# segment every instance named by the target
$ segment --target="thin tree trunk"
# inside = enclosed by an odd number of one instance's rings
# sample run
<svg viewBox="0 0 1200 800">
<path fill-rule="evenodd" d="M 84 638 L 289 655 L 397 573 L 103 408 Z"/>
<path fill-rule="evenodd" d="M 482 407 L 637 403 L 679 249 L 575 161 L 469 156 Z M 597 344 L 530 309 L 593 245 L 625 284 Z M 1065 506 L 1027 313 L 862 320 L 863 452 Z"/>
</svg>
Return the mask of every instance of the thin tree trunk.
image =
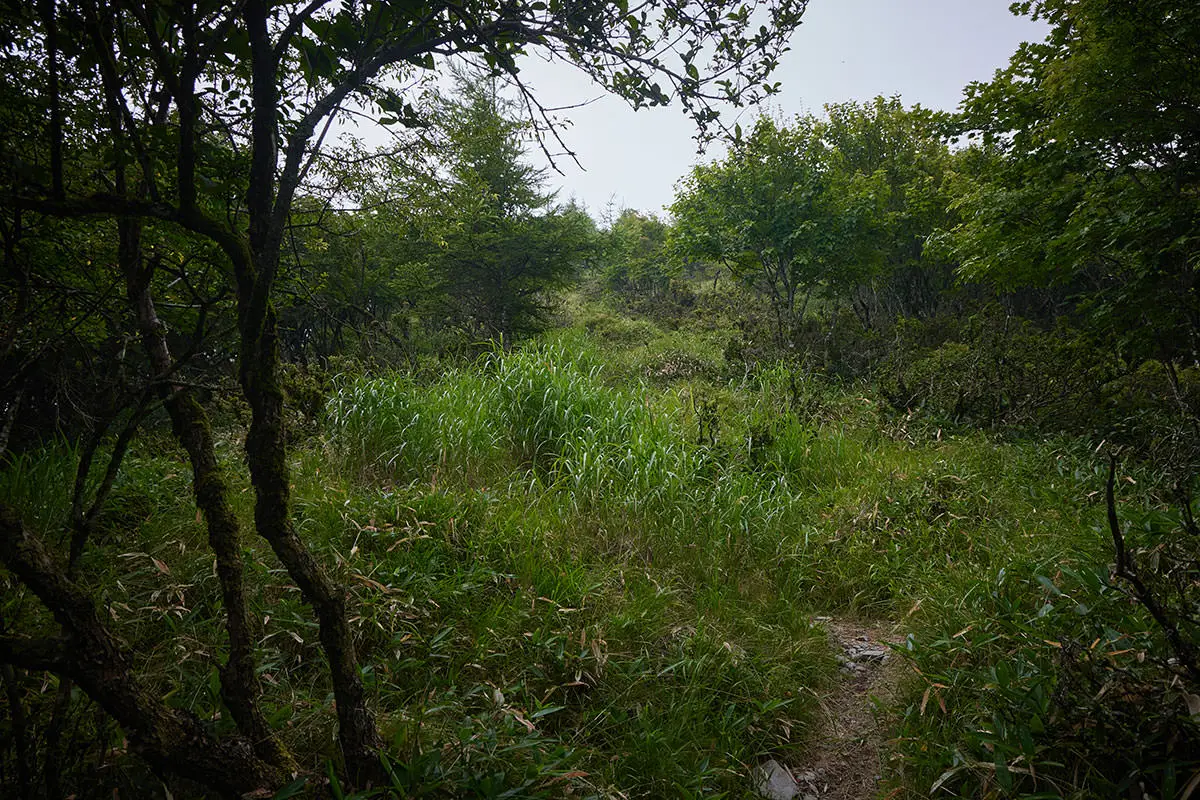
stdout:
<svg viewBox="0 0 1200 800">
<path fill-rule="evenodd" d="M 0 424 L 0 456 L 7 452 L 9 440 L 24 397 L 25 387 L 23 383 L 17 390 L 5 408 L 3 420 Z"/>
<path fill-rule="evenodd" d="M 209 542 L 215 556 L 229 642 L 229 655 L 220 671 L 222 697 L 240 732 L 250 740 L 259 759 L 284 771 L 294 771 L 294 762 L 273 734 L 260 709 L 261 686 L 255 668 L 252 630 L 246 603 L 239 523 L 228 499 L 229 491 L 217 459 L 206 414 L 191 392 L 165 381 L 175 366 L 150 290 L 153 267 L 144 266 L 141 242 L 142 222 L 131 217 L 117 220 L 119 265 L 126 282 L 127 301 L 136 319 L 141 340 L 155 377 L 163 381 L 156 389 L 170 417 L 175 437 L 187 452 L 192 469 L 195 502 L 205 518 Z M 180 126 L 178 191 L 181 213 L 188 214 L 195 210 L 196 106 L 194 86 L 199 67 L 193 19 L 183 26 L 185 45 L 177 89 Z M 125 138 L 121 93 L 115 71 L 115 57 L 101 64 L 109 122 L 114 140 L 121 141 Z M 125 156 L 118 150 L 114 178 L 119 195 L 129 194 Z M 98 16 L 93 17 L 93 35 L 104 53 L 110 49 Z M 184 8 L 185 17 L 193 12 Z M 147 173 L 142 180 L 152 181 Z"/>
<path fill-rule="evenodd" d="M 240 379 L 252 418 L 245 445 L 251 480 L 256 493 L 255 528 L 269 543 L 317 617 L 321 641 L 329 666 L 339 724 L 339 742 L 350 780 L 358 786 L 383 778 L 378 753 L 384 746 L 367 703 L 346 608 L 346 591 L 332 582 L 295 531 L 291 518 L 290 481 L 283 415 L 284 399 L 278 383 L 278 323 L 269 299 L 278 268 L 288 207 L 299 180 L 301 150 L 287 152 L 285 172 L 276 194 L 278 112 L 277 58 L 269 31 L 270 6 L 262 0 L 247 0 L 243 12 L 250 41 L 253 113 L 251 123 L 252 149 L 247 197 L 249 262 L 236 264 L 240 345 Z"/>
<path fill-rule="evenodd" d="M 244 393 L 252 409 L 252 422 L 245 442 L 251 478 L 256 494 L 255 518 L 256 530 L 268 541 L 318 619 L 320 639 L 329 665 L 339 723 L 339 741 L 348 772 L 358 786 L 381 777 L 378 753 L 383 747 L 373 716 L 368 708 L 359 670 L 353 634 L 348 621 L 345 590 L 331 581 L 295 531 L 290 514 L 290 473 L 287 461 L 283 415 L 283 397 L 276 380 L 278 356 L 275 313 L 270 308 L 256 337 L 253 331 L 242 332 L 241 376 Z"/>
<path fill-rule="evenodd" d="M 189 390 L 163 382 L 158 389 L 172 423 L 174 436 L 187 452 L 193 473 L 192 485 L 196 504 L 205 517 L 209 543 L 215 555 L 229 641 L 229 656 L 220 671 L 222 697 L 239 729 L 252 742 L 258 757 L 289 772 L 296 770 L 294 762 L 270 729 L 260 709 L 261 686 L 256 673 L 253 649 L 254 640 L 246 601 L 238 519 L 229 501 L 229 490 L 217 458 L 211 428 L 205 411 Z M 128 301 L 135 314 L 142 341 L 155 376 L 163 380 L 175 368 L 162 323 L 158 317 L 149 286 L 152 271 L 141 266 L 140 221 L 119 220 L 121 266 L 125 276 Z"/>
<path fill-rule="evenodd" d="M 17 765 L 18 785 L 22 794 L 28 796 L 31 792 L 31 778 L 32 774 L 27 720 L 21 695 L 19 676 L 11 664 L 3 664 L 0 668 L 0 678 L 3 682 L 8 703 L 12 738 L 14 743 Z"/>
<path fill-rule="evenodd" d="M 66 724 L 74 687 L 74 682 L 70 677 L 60 674 L 53 704 L 49 723 L 43 736 L 43 743 L 45 751 L 43 779 L 49 797 L 63 797 L 60 780 L 63 771 L 61 765 L 61 747 L 63 730 Z"/>
<path fill-rule="evenodd" d="M 50 157 L 52 190 L 55 197 L 61 199 L 64 195 L 63 145 L 63 126 L 59 79 L 59 51 L 56 0 L 40 0 L 39 10 L 45 30 L 45 41 L 50 114 L 49 119 Z"/>
</svg>

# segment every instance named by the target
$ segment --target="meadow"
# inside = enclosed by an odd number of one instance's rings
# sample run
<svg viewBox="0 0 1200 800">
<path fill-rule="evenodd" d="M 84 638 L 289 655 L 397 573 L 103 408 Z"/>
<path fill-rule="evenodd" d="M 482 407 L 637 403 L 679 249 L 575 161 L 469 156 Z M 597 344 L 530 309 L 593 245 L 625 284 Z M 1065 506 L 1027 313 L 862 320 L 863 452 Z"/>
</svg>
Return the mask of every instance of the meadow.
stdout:
<svg viewBox="0 0 1200 800">
<path fill-rule="evenodd" d="M 1111 578 L 1103 493 L 1107 464 L 1090 441 L 976 431 L 890 407 L 865 384 L 839 382 L 785 363 L 741 370 L 721 356 L 721 332 L 669 331 L 625 320 L 598 333 L 576 324 L 509 353 L 499 349 L 437 371 L 334 376 L 323 411 L 297 442 L 293 467 L 297 528 L 352 595 L 352 618 L 371 701 L 380 712 L 393 791 L 399 796 L 555 797 L 753 797 L 751 769 L 768 757 L 799 764 L 810 747 L 819 702 L 842 677 L 822 619 L 864 621 L 893 631 L 896 693 L 876 705 L 888 741 L 880 769 L 886 798 L 955 794 L 1075 797 L 1122 791 L 1120 762 L 1162 751 L 1157 722 L 1129 726 L 1139 703 L 1166 696 L 1187 710 L 1180 689 L 1150 695 L 1152 666 L 1168 657 L 1156 628 Z M 129 455 L 96 536 L 137 534 L 84 564 L 113 623 L 175 705 L 225 727 L 213 654 L 221 645 L 215 570 L 197 514 L 176 499 L 190 492 L 187 465 L 164 431 Z M 312 618 L 263 541 L 248 543 L 248 578 L 269 721 L 294 751 L 334 753 L 332 699 Z M 28 522 L 49 536 L 65 526 L 74 452 L 62 442 L 14 457 L 0 472 L 0 500 L 26 510 Z M 1120 472 L 1120 512 L 1149 536 L 1172 522 L 1152 475 L 1130 464 Z M 131 788 L 155 783 L 122 757 L 118 728 L 82 713 L 72 741 L 111 750 L 103 759 Z M 1087 689 L 1061 703 L 1065 684 L 1104 680 L 1123 702 L 1096 717 Z M 7 586 L 5 621 L 34 625 L 42 614 L 19 587 Z M 341 791 L 334 771 L 312 768 L 286 791 Z M 239 428 L 224 427 L 219 455 L 232 463 L 240 457 Z M 1186 781 L 1183 766 L 1167 760 L 1155 780 Z M 238 486 L 239 515 L 252 517 L 251 492 Z M 67 741 L 63 759 L 88 757 Z"/>
</svg>

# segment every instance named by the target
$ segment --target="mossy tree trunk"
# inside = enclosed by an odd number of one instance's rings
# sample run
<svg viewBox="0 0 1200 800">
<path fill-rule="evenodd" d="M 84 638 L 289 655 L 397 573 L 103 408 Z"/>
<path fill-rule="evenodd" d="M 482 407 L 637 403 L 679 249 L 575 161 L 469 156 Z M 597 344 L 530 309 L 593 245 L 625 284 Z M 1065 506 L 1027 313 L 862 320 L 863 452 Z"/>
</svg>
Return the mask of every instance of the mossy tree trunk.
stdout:
<svg viewBox="0 0 1200 800">
<path fill-rule="evenodd" d="M 403 99 L 386 88 L 394 76 L 430 75 L 452 57 L 483 61 L 517 78 L 517 57 L 527 45 L 576 63 L 601 83 L 638 105 L 668 100 L 656 79 L 666 78 L 704 128 L 717 118 L 704 87 L 734 75 L 721 97 L 760 99 L 789 30 L 798 24 L 806 0 L 771 0 L 772 30 L 755 34 L 734 3 L 717 3 L 710 18 L 670 15 L 649 27 L 611 4 L 594 4 L 579 14 L 548 13 L 542 4 L 481 3 L 472 7 L 397 3 L 366 4 L 329 2 L 133 3 L 91 0 L 43 3 L 44 25 L 35 14 L 13 15 L 12 32 L 33 75 L 49 72 L 48 91 L 36 80 L 11 92 L 46 109 L 50 186 L 22 170 L 6 171 L 5 201 L 32 212 L 61 218 L 157 219 L 214 242 L 227 255 L 237 300 L 241 386 L 253 414 L 245 448 L 255 495 L 255 528 L 274 550 L 316 616 L 336 698 L 340 743 L 352 783 L 360 785 L 378 776 L 381 741 L 363 689 L 344 589 L 332 581 L 297 534 L 292 521 L 283 396 L 278 383 L 278 332 L 271 298 L 293 202 L 334 120 L 347 104 L 374 103 L 391 108 Z M 58 671 L 73 678 L 124 726 L 131 741 L 156 767 L 194 777 L 229 793 L 269 788 L 280 775 L 242 735 L 215 742 L 195 719 L 167 708 L 141 688 L 128 654 L 122 651 L 79 588 L 11 518 L 6 517 L 0 557 L 47 604 L 79 647 L 69 656 L 53 641 L 35 646 L 0 636 L 0 661 Z M 174 392 L 167 381 L 175 431 L 194 461 L 197 501 L 208 517 L 230 622 L 227 702 L 248 731 L 258 727 L 245 637 L 236 534 L 202 415 L 187 394 Z M 151 305 L 138 323 L 153 357 L 169 364 Z M 681 55 L 691 78 L 668 71 L 656 54 L 686 39 L 697 45 Z M 136 165 L 136 181 L 114 187 L 105 172 L 110 159 Z M 114 134 L 94 136 L 97 98 L 107 104 Z M 711 49 L 725 54 L 699 79 L 694 54 Z M 405 104 L 403 117 L 424 118 L 426 114 Z M 545 108 L 527 91 L 531 113 Z M 135 280 L 133 299 L 148 300 Z M 250 156 L 248 176 L 241 173 L 245 152 Z"/>
<path fill-rule="evenodd" d="M 171 420 L 174 437 L 186 450 L 192 470 L 195 501 L 205 519 L 209 543 L 214 554 L 225 614 L 225 625 L 229 642 L 229 655 L 220 671 L 222 697 L 240 732 L 252 742 L 259 758 L 288 772 L 296 771 L 293 761 L 271 730 L 260 709 L 261 685 L 255 668 L 254 641 L 246 599 L 240 525 L 229 500 L 229 489 L 216 455 L 213 436 L 206 412 L 190 390 L 169 380 L 177 366 L 171 354 L 162 321 L 158 317 L 150 287 L 154 266 L 144 262 L 141 245 L 142 221 L 132 219 L 119 220 L 119 260 L 125 280 L 128 303 L 134 314 L 159 394 Z"/>
<path fill-rule="evenodd" d="M 247 259 L 234 259 L 237 284 L 240 349 L 240 382 L 251 411 L 251 424 L 246 440 L 247 461 L 256 497 L 255 514 L 256 531 L 268 541 L 318 618 L 321 645 L 328 661 L 338 717 L 339 742 L 350 780 L 359 785 L 382 778 L 378 754 L 383 744 L 367 703 L 348 617 L 345 590 L 331 580 L 296 533 L 291 516 L 290 479 L 284 423 L 284 397 L 278 382 L 278 332 L 271 296 L 280 261 L 281 244 L 292 200 L 300 181 L 300 165 L 311 130 L 302 130 L 290 137 L 283 176 L 276 182 L 279 91 L 276 81 L 279 59 L 268 29 L 269 6 L 260 0 L 249 0 L 243 12 L 250 40 L 253 102 L 251 168 L 247 199 L 249 218 Z"/>
<path fill-rule="evenodd" d="M 0 636 L 0 660 L 30 669 L 48 670 L 72 678 L 84 691 L 121 725 L 133 749 L 157 770 L 176 774 L 213 788 L 230 797 L 273 790 L 283 781 L 280 769 L 256 756 L 254 745 L 243 736 L 213 737 L 195 715 L 168 707 L 151 688 L 139 680 L 133 658 L 104 623 L 91 598 L 59 568 L 40 541 L 27 530 L 12 510 L 0 505 L 0 560 L 51 610 L 64 631 L 65 637 L 39 640 Z"/>
</svg>

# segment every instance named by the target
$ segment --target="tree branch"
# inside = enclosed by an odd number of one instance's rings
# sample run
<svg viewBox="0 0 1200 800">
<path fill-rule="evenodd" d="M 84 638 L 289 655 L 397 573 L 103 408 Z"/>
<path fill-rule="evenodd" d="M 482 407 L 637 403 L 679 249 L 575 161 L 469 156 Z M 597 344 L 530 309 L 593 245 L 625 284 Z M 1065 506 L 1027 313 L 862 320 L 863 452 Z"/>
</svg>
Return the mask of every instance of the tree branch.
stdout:
<svg viewBox="0 0 1200 800">
<path fill-rule="evenodd" d="M 12 665 L 24 669 L 38 671 L 47 671 L 61 674 L 66 670 L 69 641 L 64 637 L 58 637 L 35 639 L 20 636 L 0 635 L 0 663 Z"/>
<path fill-rule="evenodd" d="M 234 265 L 240 292 L 243 288 L 241 281 L 243 275 L 252 274 L 251 255 L 244 241 L 235 232 L 196 209 L 185 212 L 167 203 L 136 201 L 117 194 L 100 192 L 87 196 L 59 200 L 23 195 L 10 195 L 5 200 L 16 206 L 50 216 L 65 218 L 96 217 L 142 217 L 172 222 L 217 244 Z"/>
<path fill-rule="evenodd" d="M 1191 643 L 1184 639 L 1176 623 L 1138 574 L 1127 548 L 1120 525 L 1115 505 L 1116 455 L 1109 453 L 1109 468 L 1105 492 L 1107 519 L 1116 557 L 1114 575 L 1130 583 L 1136 598 L 1147 610 L 1164 633 L 1181 666 L 1194 682 L 1200 683 L 1200 666 L 1197 662 L 1195 651 Z"/>
<path fill-rule="evenodd" d="M 156 692 L 142 684 L 133 670 L 133 658 L 105 624 L 89 596 L 59 568 L 40 540 L 31 534 L 11 508 L 0 504 L 0 561 L 46 605 L 71 638 L 65 663 L 55 655 L 55 650 L 6 637 L 0 641 L 9 653 L 71 677 L 122 726 L 134 750 L 155 767 L 187 777 L 234 796 L 273 790 L 282 780 L 283 774 L 254 755 L 251 744 L 241 737 L 214 738 L 192 714 L 167 707 Z"/>
<path fill-rule="evenodd" d="M 281 61 L 294 36 L 298 33 L 305 23 L 322 7 L 328 4 L 329 0 L 311 0 L 307 6 L 292 16 L 281 33 L 274 47 L 275 58 L 277 62 Z"/>
</svg>

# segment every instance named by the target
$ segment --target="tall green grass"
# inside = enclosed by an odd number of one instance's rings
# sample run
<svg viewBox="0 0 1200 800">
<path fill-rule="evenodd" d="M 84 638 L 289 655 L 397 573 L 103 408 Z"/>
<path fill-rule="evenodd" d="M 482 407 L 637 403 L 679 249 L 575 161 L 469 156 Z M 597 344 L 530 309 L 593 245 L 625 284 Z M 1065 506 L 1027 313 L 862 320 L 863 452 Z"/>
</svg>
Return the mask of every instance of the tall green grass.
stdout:
<svg viewBox="0 0 1200 800">
<path fill-rule="evenodd" d="M 1095 575 L 1107 558 L 1096 499 L 1097 476 L 1090 452 L 1080 443 L 1011 441 L 890 416 L 867 390 L 832 386 L 782 366 L 724 381 L 688 373 L 664 382 L 661 374 L 626 369 L 619 381 L 607 376 L 596 353 L 564 337 L 550 346 L 489 356 L 476 370 L 448 375 L 429 387 L 392 383 L 415 406 L 456 399 L 492 448 L 474 466 L 488 473 L 487 509 L 472 541 L 478 553 L 539 595 L 571 607 L 603 602 L 605 637 L 630 637 L 626 674 L 619 682 L 609 661 L 610 690 L 625 699 L 646 673 L 690 653 L 701 630 L 718 631 L 726 653 L 757 653 L 728 667 L 742 682 L 801 675 L 807 687 L 819 684 L 822 662 L 806 622 L 813 613 L 847 613 L 895 619 L 909 635 L 906 652 L 921 676 L 903 713 L 896 787 L 921 792 L 976 786 L 1007 791 L 997 772 L 1012 762 L 1007 790 L 1020 793 L 1022 762 L 1042 753 L 1042 774 L 1053 776 L 1054 741 L 1020 714 L 1046 714 L 1055 679 L 1055 636 L 1087 615 L 1047 610 L 1047 582 L 1066 574 Z M 743 707 L 712 708 L 698 701 L 720 688 L 716 673 L 698 667 L 673 694 L 673 708 L 650 715 L 623 700 L 604 711 L 604 737 L 575 739 L 588 754 L 621 749 L 637 771 L 607 773 L 667 793 L 745 790 L 737 780 L 754 754 L 787 747 L 787 739 L 718 733 L 713 716 L 746 725 Z M 703 763 L 695 748 L 665 732 L 686 729 L 715 742 L 726 755 L 717 783 L 654 783 L 663 761 Z M 1146 626 L 1112 603 L 1116 590 L 1090 577 L 1089 626 L 1119 621 L 1147 642 Z M 429 476 L 453 448 L 454 431 L 435 424 L 414 438 L 428 455 L 408 473 Z M 773 690 L 779 700 L 802 733 L 807 699 Z M 1009 723 L 982 722 L 1000 703 L 1025 702 Z M 579 708 L 576 722 L 584 732 L 595 729 L 590 709 Z M 786 648 L 766 644 L 801 641 L 805 667 Z M 1019 664 L 1007 670 L 1013 647 L 1026 648 Z M 683 649 L 662 646 L 679 635 L 688 632 Z M 1016 729 L 1029 739 L 1006 752 Z M 1083 786 L 1105 785 L 1094 768 Z M 331 443 L 351 434 L 333 427 Z"/>
<path fill-rule="evenodd" d="M 294 466 L 297 527 L 351 592 L 365 680 L 384 721 L 396 791 L 484 796 L 709 797 L 750 797 L 749 769 L 767 755 L 801 764 L 817 697 L 833 678 L 834 655 L 813 616 L 833 613 L 893 620 L 908 637 L 904 652 L 913 667 L 898 714 L 894 787 L 915 797 L 933 789 L 982 794 L 998 789 L 999 751 L 1016 793 L 1046 788 L 1019 771 L 1029 762 L 1053 776 L 1058 740 L 1029 720 L 1046 712 L 1056 687 L 1056 643 L 1098 629 L 1114 647 L 1137 613 L 1102 579 L 1106 560 L 1091 452 L 1079 442 L 1014 442 L 892 415 L 863 387 L 831 384 L 783 365 L 721 378 L 718 368 L 667 374 L 647 368 L 689 339 L 681 335 L 615 356 L 577 336 L 563 335 L 515 352 L 498 351 L 427 381 L 404 375 L 345 378 L 328 399 L 321 437 L 299 448 Z M 187 472 L 177 455 L 139 451 L 113 497 L 124 510 L 100 552 L 121 555 L 85 565 L 122 631 L 175 702 L 220 726 L 229 724 L 213 682 L 212 655 L 223 646 L 210 556 L 187 496 Z M 248 536 L 248 560 L 269 716 L 296 753 L 333 756 L 332 712 L 313 620 L 266 546 Z M 0 468 L 0 494 L 47 530 L 63 522 L 62 493 L 49 489 L 71 474 L 74 455 L 53 446 Z M 6 618 L 46 626 L 27 596 L 6 597 Z M 234 497 L 250 531 L 252 493 L 239 483 Z M 710 364 L 717 358 L 708 342 L 696 358 Z"/>
</svg>

